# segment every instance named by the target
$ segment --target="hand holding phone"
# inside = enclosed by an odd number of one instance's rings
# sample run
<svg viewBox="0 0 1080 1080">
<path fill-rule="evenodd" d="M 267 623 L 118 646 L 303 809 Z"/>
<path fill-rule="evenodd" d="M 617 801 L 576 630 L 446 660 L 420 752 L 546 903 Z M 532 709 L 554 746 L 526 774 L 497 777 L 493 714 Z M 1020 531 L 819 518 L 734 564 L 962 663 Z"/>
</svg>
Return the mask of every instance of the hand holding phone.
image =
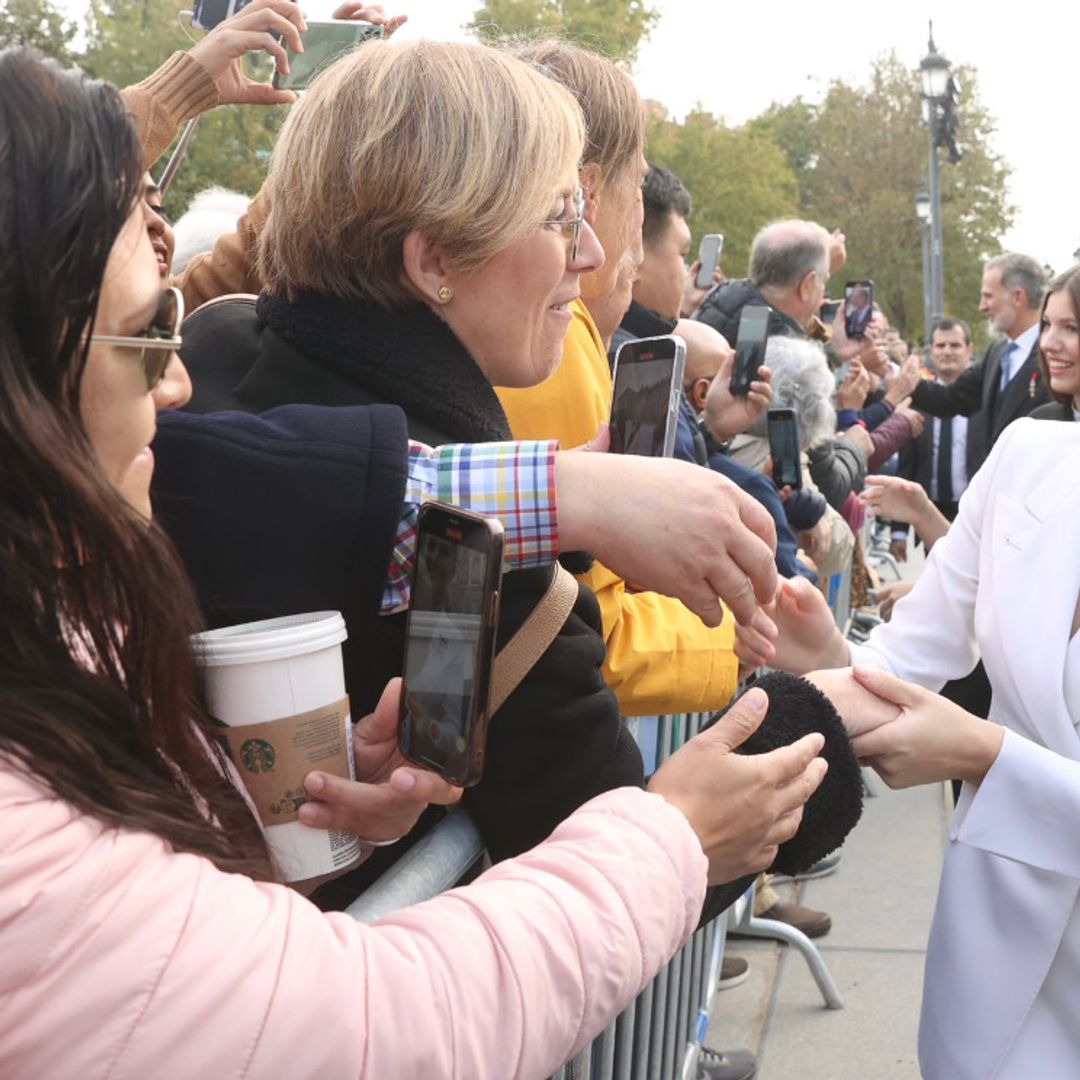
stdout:
<svg viewBox="0 0 1080 1080">
<path fill-rule="evenodd" d="M 609 423 L 610 435 L 610 452 L 669 458 L 673 453 L 685 363 L 686 344 L 676 334 L 625 342 L 617 352 L 613 373 L 613 396 Z"/>
<path fill-rule="evenodd" d="M 758 370 L 764 363 L 769 333 L 769 324 L 771 309 L 766 306 L 748 306 L 742 308 L 736 346 L 736 353 L 730 387 L 731 393 L 740 396 L 749 396 L 752 382 L 757 378 Z"/>
<path fill-rule="evenodd" d="M 802 487 L 801 459 L 797 415 L 795 410 L 790 408 L 768 410 L 768 430 L 770 450 L 773 467 L 773 478 L 778 488 L 790 487 L 795 491 Z"/>
<path fill-rule="evenodd" d="M 719 262 L 723 246 L 724 238 L 723 234 L 707 234 L 702 239 L 699 250 L 699 267 L 695 281 L 697 289 L 706 289 L 712 287 L 714 274 Z"/>
<path fill-rule="evenodd" d="M 464 787 L 476 784 L 482 775 L 488 723 L 488 703 L 503 556 L 503 528 L 497 521 L 435 502 L 422 506 L 418 520 L 416 564 L 407 625 L 398 745 L 404 757 L 437 773 L 451 783 Z"/>
<path fill-rule="evenodd" d="M 333 20 L 322 22 L 309 21 L 306 30 L 301 36 L 304 52 L 298 53 L 288 50 L 289 74 L 274 73 L 273 82 L 274 89 L 300 91 L 305 90 L 319 74 L 337 60 L 365 42 L 383 36 L 382 26 L 367 22 L 348 20 Z"/>
</svg>

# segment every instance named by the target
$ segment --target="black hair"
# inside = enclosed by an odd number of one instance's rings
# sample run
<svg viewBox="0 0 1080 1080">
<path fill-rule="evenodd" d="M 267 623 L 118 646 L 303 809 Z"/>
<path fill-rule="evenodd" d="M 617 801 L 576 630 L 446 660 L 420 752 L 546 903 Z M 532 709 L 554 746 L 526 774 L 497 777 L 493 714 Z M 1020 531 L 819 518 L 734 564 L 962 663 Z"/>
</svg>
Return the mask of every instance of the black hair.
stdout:
<svg viewBox="0 0 1080 1080">
<path fill-rule="evenodd" d="M 652 246 L 661 239 L 669 226 L 673 214 L 686 219 L 690 216 L 692 205 L 690 193 L 675 174 L 663 167 L 650 164 L 643 185 L 644 216 L 642 233 L 644 242 Z"/>
</svg>

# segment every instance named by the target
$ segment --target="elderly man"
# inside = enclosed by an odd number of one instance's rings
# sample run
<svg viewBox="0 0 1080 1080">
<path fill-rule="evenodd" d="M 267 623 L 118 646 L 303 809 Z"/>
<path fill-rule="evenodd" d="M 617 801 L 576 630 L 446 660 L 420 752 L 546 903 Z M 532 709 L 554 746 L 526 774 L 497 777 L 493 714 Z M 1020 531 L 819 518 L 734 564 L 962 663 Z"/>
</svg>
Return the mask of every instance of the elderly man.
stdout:
<svg viewBox="0 0 1080 1080">
<path fill-rule="evenodd" d="M 992 344 L 981 361 L 974 364 L 951 383 L 922 381 L 911 395 L 914 407 L 938 417 L 969 416 L 966 457 L 969 477 L 980 467 L 1001 432 L 1007 425 L 1050 399 L 1038 365 L 1039 316 L 1045 285 L 1045 272 L 1037 260 L 1024 254 L 1008 253 L 990 260 L 984 268 L 979 311 L 989 316 L 990 329 L 1003 336 Z"/>
<path fill-rule="evenodd" d="M 830 234 L 818 223 L 788 218 L 771 224 L 759 231 L 752 243 L 748 278 L 722 282 L 705 297 L 694 317 L 718 329 L 733 346 L 736 342 L 741 311 L 748 305 L 770 306 L 773 312 L 770 322 L 770 333 L 804 337 L 820 309 L 829 275 L 846 262 L 843 234 Z"/>
</svg>

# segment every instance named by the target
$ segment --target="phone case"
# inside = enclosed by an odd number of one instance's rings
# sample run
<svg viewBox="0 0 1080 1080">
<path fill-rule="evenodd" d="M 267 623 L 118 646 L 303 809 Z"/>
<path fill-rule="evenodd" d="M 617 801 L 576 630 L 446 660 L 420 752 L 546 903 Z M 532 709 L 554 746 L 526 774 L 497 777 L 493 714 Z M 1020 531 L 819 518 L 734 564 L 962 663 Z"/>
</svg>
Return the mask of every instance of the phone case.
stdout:
<svg viewBox="0 0 1080 1080">
<path fill-rule="evenodd" d="M 420 740 L 414 745 L 409 712 L 408 685 L 403 688 L 399 718 L 398 745 L 401 752 L 408 760 L 436 772 L 451 783 L 464 787 L 474 786 L 482 778 L 489 720 L 488 697 L 495 652 L 494 648 L 501 590 L 500 586 L 503 557 L 504 533 L 500 523 L 444 504 L 428 503 L 421 508 L 417 534 L 426 529 L 428 522 L 475 522 L 490 530 L 485 576 L 480 588 L 485 598 L 474 666 L 467 746 L 463 754 L 443 764 L 424 757 L 419 748 Z M 403 669 L 408 677 L 408 655 L 414 612 L 410 609 L 406 632 L 406 662 Z M 434 524 L 431 534 L 445 538 Z M 421 541 L 418 534 L 417 551 Z"/>
</svg>

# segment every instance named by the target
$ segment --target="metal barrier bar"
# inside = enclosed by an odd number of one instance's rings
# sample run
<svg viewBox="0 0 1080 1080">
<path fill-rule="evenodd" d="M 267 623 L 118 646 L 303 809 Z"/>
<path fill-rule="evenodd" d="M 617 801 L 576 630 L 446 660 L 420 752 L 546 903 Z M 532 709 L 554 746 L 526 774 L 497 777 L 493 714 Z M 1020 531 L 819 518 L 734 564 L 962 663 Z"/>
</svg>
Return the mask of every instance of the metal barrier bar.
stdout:
<svg viewBox="0 0 1080 1080">
<path fill-rule="evenodd" d="M 483 854 L 483 844 L 475 825 L 464 810 L 454 810 L 419 841 L 386 873 L 367 889 L 346 909 L 346 913 L 363 923 L 370 923 L 389 913 L 434 897 L 454 886 Z"/>
</svg>

